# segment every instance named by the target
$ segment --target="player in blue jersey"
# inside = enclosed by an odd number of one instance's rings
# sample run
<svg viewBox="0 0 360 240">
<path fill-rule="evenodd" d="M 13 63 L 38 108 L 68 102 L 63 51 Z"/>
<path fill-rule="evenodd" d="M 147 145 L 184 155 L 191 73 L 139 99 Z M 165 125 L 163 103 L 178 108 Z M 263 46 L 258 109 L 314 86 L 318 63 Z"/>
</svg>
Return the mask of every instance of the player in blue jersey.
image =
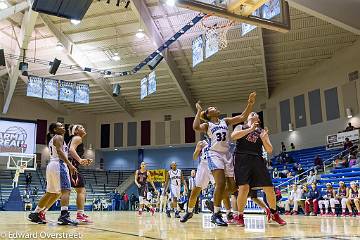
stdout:
<svg viewBox="0 0 360 240">
<path fill-rule="evenodd" d="M 234 178 L 234 169 L 232 156 L 230 152 L 230 145 L 229 126 L 238 124 L 246 120 L 254 105 L 256 97 L 256 93 L 252 92 L 249 97 L 247 106 L 241 115 L 238 116 L 220 119 L 220 111 L 215 107 L 208 107 L 204 112 L 199 102 L 196 104 L 197 112 L 193 124 L 193 129 L 199 132 L 206 133 L 209 138 L 209 142 L 207 158 L 209 167 L 214 177 L 216 184 L 214 196 L 214 213 L 211 220 L 214 223 L 219 226 L 227 226 L 227 223 L 223 220 L 220 212 L 221 202 L 224 197 L 225 190 L 225 186 L 228 185 L 228 192 L 232 193 L 236 191 L 236 188 Z M 201 119 L 205 120 L 205 123 L 201 123 Z"/>
</svg>

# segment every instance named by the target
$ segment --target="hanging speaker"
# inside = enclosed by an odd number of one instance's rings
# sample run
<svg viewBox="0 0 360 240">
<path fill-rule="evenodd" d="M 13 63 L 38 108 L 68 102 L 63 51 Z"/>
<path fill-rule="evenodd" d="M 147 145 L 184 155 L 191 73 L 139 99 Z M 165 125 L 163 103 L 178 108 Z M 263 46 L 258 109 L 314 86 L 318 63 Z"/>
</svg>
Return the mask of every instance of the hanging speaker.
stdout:
<svg viewBox="0 0 360 240">
<path fill-rule="evenodd" d="M 154 70 L 157 66 L 163 59 L 164 58 L 160 52 L 159 54 L 154 57 L 148 64 L 148 67 L 151 69 L 149 70 Z"/>
<path fill-rule="evenodd" d="M 120 84 L 114 84 L 113 87 L 113 95 L 114 97 L 118 97 L 120 94 L 120 90 L 121 88 Z"/>
<path fill-rule="evenodd" d="M 55 75 L 61 63 L 61 60 L 58 60 L 56 57 L 53 62 L 49 71 L 50 74 Z"/>
<path fill-rule="evenodd" d="M 5 60 L 4 49 L 0 49 L 0 66 L 6 66 Z"/>
</svg>

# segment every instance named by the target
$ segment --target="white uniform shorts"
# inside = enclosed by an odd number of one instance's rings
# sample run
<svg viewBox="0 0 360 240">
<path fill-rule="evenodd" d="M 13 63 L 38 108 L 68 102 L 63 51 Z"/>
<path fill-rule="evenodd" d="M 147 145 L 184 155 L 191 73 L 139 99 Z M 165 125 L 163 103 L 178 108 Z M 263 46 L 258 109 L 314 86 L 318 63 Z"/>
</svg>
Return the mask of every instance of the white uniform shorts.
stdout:
<svg viewBox="0 0 360 240">
<path fill-rule="evenodd" d="M 214 178 L 208 166 L 208 163 L 203 161 L 201 161 L 198 166 L 197 169 L 195 180 L 195 186 L 198 187 L 202 189 L 206 189 L 208 186 L 209 182 L 215 183 Z"/>
<path fill-rule="evenodd" d="M 177 185 L 170 184 L 170 193 L 171 199 L 177 198 L 179 200 L 180 198 L 181 186 L 177 186 Z"/>
<path fill-rule="evenodd" d="M 47 189 L 46 191 L 50 193 L 61 193 L 62 190 L 71 190 L 71 187 L 70 176 L 68 168 L 65 163 L 61 160 L 53 160 L 48 163 L 46 171 Z"/>
<path fill-rule="evenodd" d="M 209 150 L 207 153 L 208 164 L 209 168 L 211 171 L 219 169 L 224 169 L 226 178 L 227 177 L 234 177 L 234 167 L 232 154 L 230 152 L 224 153 L 217 152 L 215 151 Z"/>
</svg>

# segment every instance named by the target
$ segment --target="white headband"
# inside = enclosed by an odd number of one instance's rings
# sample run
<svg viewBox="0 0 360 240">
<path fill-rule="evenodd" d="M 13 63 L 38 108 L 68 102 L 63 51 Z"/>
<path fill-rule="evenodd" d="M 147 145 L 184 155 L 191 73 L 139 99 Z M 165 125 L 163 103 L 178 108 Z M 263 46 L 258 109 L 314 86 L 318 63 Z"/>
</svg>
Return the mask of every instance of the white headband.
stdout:
<svg viewBox="0 0 360 240">
<path fill-rule="evenodd" d="M 71 128 L 71 132 L 69 128 L 70 137 L 71 135 L 72 137 L 75 133 L 76 129 L 77 128 L 81 125 L 73 125 L 72 130 Z"/>
</svg>

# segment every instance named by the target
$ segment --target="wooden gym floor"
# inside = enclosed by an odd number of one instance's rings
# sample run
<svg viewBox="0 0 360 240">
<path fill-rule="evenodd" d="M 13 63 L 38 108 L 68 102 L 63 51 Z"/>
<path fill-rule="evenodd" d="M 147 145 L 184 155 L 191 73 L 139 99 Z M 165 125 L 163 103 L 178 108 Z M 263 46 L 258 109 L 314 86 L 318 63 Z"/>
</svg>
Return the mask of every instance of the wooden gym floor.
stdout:
<svg viewBox="0 0 360 240">
<path fill-rule="evenodd" d="M 25 218 L 28 213 L 22 212 L 1 212 L 0 223 L 0 239 L 60 239 L 59 235 L 45 235 L 50 233 L 67 234 L 78 234 L 74 236 L 67 235 L 69 239 L 100 239 L 206 239 L 308 239 L 360 239 L 360 218 L 312 217 L 296 216 L 298 217 L 287 216 L 288 225 L 282 227 L 273 223 L 269 224 L 265 223 L 264 215 L 246 215 L 246 228 L 241 228 L 236 226 L 222 227 L 215 227 L 209 223 L 210 218 L 210 214 L 201 214 L 197 215 L 187 223 L 180 223 L 178 219 L 168 219 L 165 214 L 156 213 L 153 217 L 146 213 L 143 217 L 138 217 L 135 212 L 94 212 L 89 214 L 96 223 L 89 225 L 81 225 L 77 227 L 67 226 L 58 226 L 55 222 L 51 222 L 46 225 L 39 225 L 28 222 Z M 56 212 L 49 212 L 47 218 L 54 221 L 58 218 Z M 19 235 L 24 233 L 33 234 L 31 235 Z M 61 235 L 62 239 L 66 235 Z"/>
</svg>

